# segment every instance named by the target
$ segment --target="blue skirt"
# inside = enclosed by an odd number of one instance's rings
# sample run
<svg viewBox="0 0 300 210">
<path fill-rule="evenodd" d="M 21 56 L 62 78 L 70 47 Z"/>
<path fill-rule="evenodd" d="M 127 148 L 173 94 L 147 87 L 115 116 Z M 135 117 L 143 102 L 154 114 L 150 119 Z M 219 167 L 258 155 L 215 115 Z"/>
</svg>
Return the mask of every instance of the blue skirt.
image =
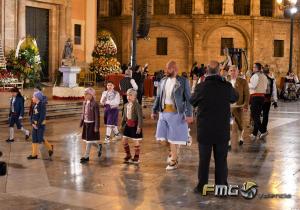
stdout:
<svg viewBox="0 0 300 210">
<path fill-rule="evenodd" d="M 44 141 L 45 125 L 42 125 L 37 128 L 39 129 L 34 129 L 33 127 L 32 131 L 32 143 L 40 143 L 44 142 Z"/>
</svg>

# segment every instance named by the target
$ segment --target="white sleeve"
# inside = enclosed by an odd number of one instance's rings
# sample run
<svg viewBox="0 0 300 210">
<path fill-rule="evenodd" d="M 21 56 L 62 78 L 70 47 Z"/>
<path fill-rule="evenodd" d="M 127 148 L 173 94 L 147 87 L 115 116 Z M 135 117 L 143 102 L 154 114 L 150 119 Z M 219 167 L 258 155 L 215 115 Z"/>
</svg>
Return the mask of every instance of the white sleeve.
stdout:
<svg viewBox="0 0 300 210">
<path fill-rule="evenodd" d="M 257 87 L 259 80 L 259 78 L 257 74 L 255 74 L 251 77 L 249 85 L 249 89 L 255 89 Z"/>
<path fill-rule="evenodd" d="M 110 106 L 114 107 L 118 107 L 120 103 L 120 95 L 117 91 L 115 98 L 111 101 L 110 102 Z"/>
<path fill-rule="evenodd" d="M 274 102 L 277 102 L 278 101 L 277 92 L 276 81 L 274 78 L 273 83 L 273 91 L 272 95 Z"/>
<path fill-rule="evenodd" d="M 131 79 L 130 82 L 133 88 L 133 89 L 137 91 L 138 89 L 138 87 L 134 79 Z"/>
<path fill-rule="evenodd" d="M 105 104 L 105 100 L 106 92 L 105 90 L 102 94 L 100 101 L 100 104 L 105 105 L 104 102 Z"/>
</svg>

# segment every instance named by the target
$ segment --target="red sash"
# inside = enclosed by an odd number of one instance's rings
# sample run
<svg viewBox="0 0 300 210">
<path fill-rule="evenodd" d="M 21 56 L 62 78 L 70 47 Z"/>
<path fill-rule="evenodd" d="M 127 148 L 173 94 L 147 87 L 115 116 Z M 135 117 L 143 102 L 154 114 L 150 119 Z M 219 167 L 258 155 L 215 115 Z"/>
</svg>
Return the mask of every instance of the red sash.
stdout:
<svg viewBox="0 0 300 210">
<path fill-rule="evenodd" d="M 128 127 L 136 127 L 138 123 L 136 120 L 127 119 L 126 123 Z"/>
</svg>

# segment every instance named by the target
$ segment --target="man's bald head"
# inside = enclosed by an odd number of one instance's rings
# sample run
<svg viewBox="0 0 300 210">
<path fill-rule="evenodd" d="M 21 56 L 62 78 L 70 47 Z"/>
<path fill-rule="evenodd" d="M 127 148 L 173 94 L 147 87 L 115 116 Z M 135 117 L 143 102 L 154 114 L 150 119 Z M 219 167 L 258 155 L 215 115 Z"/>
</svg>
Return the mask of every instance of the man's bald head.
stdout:
<svg viewBox="0 0 300 210">
<path fill-rule="evenodd" d="M 172 77 L 176 76 L 178 72 L 178 68 L 176 62 L 173 60 L 171 60 L 167 63 L 166 68 L 166 72 L 167 76 Z"/>
<path fill-rule="evenodd" d="M 218 61 L 213 60 L 211 61 L 210 62 L 208 66 L 208 74 L 210 75 L 219 74 L 220 68 L 219 70 L 219 65 L 220 65 Z"/>
</svg>

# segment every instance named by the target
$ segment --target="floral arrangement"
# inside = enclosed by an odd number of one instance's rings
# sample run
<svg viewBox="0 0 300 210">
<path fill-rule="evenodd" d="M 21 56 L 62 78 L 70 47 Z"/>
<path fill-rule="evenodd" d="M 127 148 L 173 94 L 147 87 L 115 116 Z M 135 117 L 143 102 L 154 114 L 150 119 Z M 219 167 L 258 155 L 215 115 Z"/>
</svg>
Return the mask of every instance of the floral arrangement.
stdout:
<svg viewBox="0 0 300 210">
<path fill-rule="evenodd" d="M 112 73 L 120 73 L 121 69 L 120 68 L 120 64 L 115 56 L 116 56 L 117 52 L 117 48 L 116 45 L 111 37 L 110 33 L 106 32 L 102 31 L 104 32 L 100 32 L 98 36 L 96 45 L 92 54 L 93 58 L 93 62 L 90 65 L 90 71 L 95 72 L 101 76 L 104 77 Z"/>
<path fill-rule="evenodd" d="M 18 82 L 18 77 L 11 72 L 5 69 L 1 69 L 3 70 L 0 70 L 0 86 L 7 85 L 13 82 Z"/>
<path fill-rule="evenodd" d="M 27 37 L 21 40 L 20 40 L 18 45 L 16 51 L 12 50 L 9 53 L 7 57 L 7 69 L 11 71 L 13 74 L 18 75 L 20 80 L 24 81 L 24 86 L 27 87 L 33 87 L 35 84 L 40 82 L 41 66 L 41 60 L 39 55 L 39 51 L 36 42 L 36 40 L 30 37 Z"/>
</svg>

